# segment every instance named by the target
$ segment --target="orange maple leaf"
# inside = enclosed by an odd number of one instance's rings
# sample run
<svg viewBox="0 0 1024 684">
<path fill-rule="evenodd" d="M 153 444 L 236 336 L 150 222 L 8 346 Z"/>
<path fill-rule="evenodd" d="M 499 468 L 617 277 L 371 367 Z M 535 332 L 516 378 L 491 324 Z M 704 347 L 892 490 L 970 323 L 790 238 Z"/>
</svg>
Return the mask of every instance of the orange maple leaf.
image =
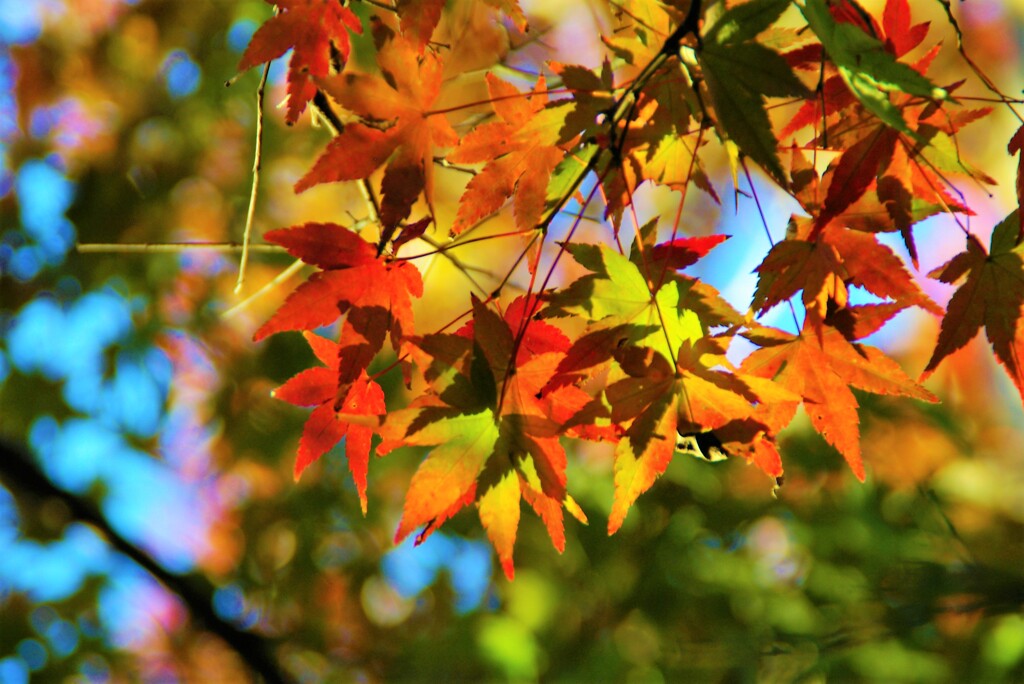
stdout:
<svg viewBox="0 0 1024 684">
<path fill-rule="evenodd" d="M 411 42 L 375 20 L 373 31 L 378 45 L 377 60 L 382 76 L 351 72 L 317 80 L 323 89 L 345 108 L 360 117 L 363 121 L 348 124 L 330 143 L 311 169 L 296 183 L 295 190 L 300 192 L 319 183 L 363 179 L 387 161 L 382 182 L 381 222 L 386 229 L 393 229 L 408 216 L 416 199 L 424 190 L 429 205 L 433 192 L 432 176 L 434 149 L 453 147 L 459 138 L 443 114 L 435 114 L 429 111 L 440 90 L 443 64 L 436 54 L 419 55 Z"/>
<path fill-rule="evenodd" d="M 742 372 L 774 380 L 785 389 L 800 397 L 815 429 L 841 453 L 858 479 L 863 481 L 865 476 L 860 446 L 858 404 L 850 386 L 877 394 L 913 397 L 923 401 L 936 402 L 937 398 L 908 377 L 896 362 L 875 347 L 852 343 L 834 329 L 825 326 L 820 337 L 810 334 L 806 325 L 803 335 L 795 336 L 772 329 L 757 329 L 743 335 L 764 346 L 746 358 L 740 367 Z"/>
<path fill-rule="evenodd" d="M 565 114 L 561 107 L 549 108 L 544 77 L 540 77 L 528 98 L 507 82 L 488 72 L 486 78 L 493 107 L 500 120 L 480 125 L 462 139 L 457 148 L 448 155 L 448 161 L 461 164 L 487 162 L 482 171 L 471 179 L 461 200 L 452 232 L 458 234 L 482 218 L 498 210 L 509 197 L 516 195 L 513 204 L 517 227 L 522 230 L 533 228 L 540 221 L 551 173 L 564 156 L 564 151 L 558 147 L 560 130 Z"/>
<path fill-rule="evenodd" d="M 400 28 L 402 33 L 415 47 L 419 53 L 423 52 L 440 20 L 447 0 L 396 0 L 395 8 L 400 18 Z M 527 26 L 526 18 L 517 0 L 485 0 L 486 4 L 490 5 L 507 15 L 520 31 L 525 31 Z"/>
<path fill-rule="evenodd" d="M 759 311 L 765 311 L 801 291 L 809 322 L 815 330 L 819 330 L 832 304 L 841 310 L 847 306 L 848 285 L 856 285 L 879 297 L 891 299 L 902 307 L 917 305 L 936 314 L 942 310 L 921 290 L 896 254 L 871 234 L 839 227 L 833 221 L 813 239 L 787 239 L 776 244 L 757 268 L 759 279 L 751 307 Z M 814 230 L 807 223 L 798 224 L 797 235 Z"/>
</svg>

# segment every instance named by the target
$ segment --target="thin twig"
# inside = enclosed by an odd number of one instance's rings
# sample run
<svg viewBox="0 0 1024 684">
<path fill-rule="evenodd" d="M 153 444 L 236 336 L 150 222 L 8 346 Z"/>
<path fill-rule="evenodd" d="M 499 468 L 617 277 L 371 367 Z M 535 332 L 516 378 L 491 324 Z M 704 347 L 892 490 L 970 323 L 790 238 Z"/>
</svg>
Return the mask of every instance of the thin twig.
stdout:
<svg viewBox="0 0 1024 684">
<path fill-rule="evenodd" d="M 745 161 L 741 159 L 740 163 L 742 167 L 763 226 L 767 238 L 771 248 L 774 248 L 776 243 L 771 234 L 769 226 L 750 173 Z M 801 327 L 796 310 L 791 298 L 786 301 L 791 312 L 796 332 L 800 333 Z"/>
<path fill-rule="evenodd" d="M 434 250 L 408 256 L 396 257 L 396 260 L 403 261 L 409 261 L 436 255 L 449 250 L 466 245 L 487 240 L 508 237 L 529 235 L 534 232 L 532 229 L 527 231 L 519 230 L 489 235 L 475 237 L 463 240 L 459 240 L 453 241 L 447 244 L 436 244 Z M 423 241 L 434 242 L 431 238 Z M 421 235 L 420 239 L 424 239 Z"/>
<path fill-rule="evenodd" d="M 950 0 L 938 0 L 939 4 L 943 6 L 949 23 L 954 30 L 957 40 L 957 49 L 969 67 L 982 82 L 989 91 L 998 96 L 1016 118 L 1024 124 L 1024 119 L 1012 105 L 1019 101 L 1010 98 L 1000 90 L 997 86 L 968 55 L 964 43 L 964 37 L 959 24 L 953 14 Z"/>
<path fill-rule="evenodd" d="M 179 253 L 197 251 L 224 252 L 241 252 L 245 250 L 270 253 L 280 253 L 286 250 L 281 246 L 269 244 L 252 244 L 246 245 L 234 242 L 173 242 L 169 243 L 80 243 L 76 245 L 76 252 L 83 253 L 126 254 L 145 253 Z"/>
<path fill-rule="evenodd" d="M 264 68 L 256 93 L 256 134 L 251 193 L 243 236 L 243 246 L 238 275 L 234 291 L 236 295 L 243 289 L 249 250 L 250 238 L 254 219 L 261 165 L 263 132 L 263 107 L 265 88 L 271 63 L 268 61 Z"/>
<path fill-rule="evenodd" d="M 225 319 L 231 318 L 250 306 L 256 300 L 268 293 L 296 273 L 306 264 L 301 260 L 296 260 L 288 267 L 265 285 L 242 301 L 223 312 L 220 316 Z"/>
</svg>

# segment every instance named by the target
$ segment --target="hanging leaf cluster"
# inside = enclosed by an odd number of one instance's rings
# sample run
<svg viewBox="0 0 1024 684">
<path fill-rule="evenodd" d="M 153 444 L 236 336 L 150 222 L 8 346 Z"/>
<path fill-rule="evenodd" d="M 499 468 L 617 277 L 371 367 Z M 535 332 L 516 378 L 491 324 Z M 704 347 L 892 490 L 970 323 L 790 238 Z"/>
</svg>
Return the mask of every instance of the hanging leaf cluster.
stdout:
<svg viewBox="0 0 1024 684">
<path fill-rule="evenodd" d="M 254 36 L 238 67 L 244 70 L 290 52 L 286 120 L 294 124 L 307 109 L 335 134 L 294 187 L 298 194 L 320 184 L 358 183 L 368 200 L 366 217 L 337 217 L 268 232 L 265 237 L 315 269 L 255 335 L 302 331 L 321 365 L 303 371 L 275 391 L 278 399 L 313 408 L 299 442 L 295 476 L 341 442 L 365 512 L 369 456 L 412 446 L 424 454 L 408 490 L 395 541 L 413 534 L 419 542 L 464 508 L 475 508 L 509 578 L 522 503 L 541 518 L 557 550 L 565 546 L 565 514 L 586 523 L 566 474 L 572 442 L 606 442 L 615 455 L 609 533 L 619 530 L 632 506 L 681 451 L 745 460 L 781 485 L 784 461 L 775 440 L 803 406 L 811 424 L 864 480 L 856 391 L 937 401 L 884 351 L 863 342 L 903 309 L 917 307 L 942 319 L 926 377 L 984 327 L 993 349 L 1024 397 L 1024 224 L 1015 212 L 995 228 L 988 248 L 965 226 L 971 212 L 956 182 L 994 183 L 960 155 L 958 131 L 991 113 L 958 101 L 964 83 L 934 83 L 927 73 L 940 44 L 928 45 L 929 25 L 913 21 L 908 0 L 888 0 L 878 19 L 850 0 L 757 0 L 717 3 L 624 0 L 606 3 L 603 61 L 595 67 L 551 61 L 527 78 L 502 64 L 452 80 L 447 60 L 472 33 L 449 30 L 452 2 L 343 3 L 338 0 L 282 0 Z M 710 234 L 683 206 L 693 189 L 718 203 L 730 179 L 713 177 L 707 160 L 725 158 L 735 187 L 759 172 L 800 204 L 783 238 L 767 249 L 748 311 L 738 312 L 712 286 L 686 272 L 728 237 Z M 427 254 L 461 266 L 486 239 L 500 239 L 519 259 L 484 288 L 467 270 L 463 315 L 438 329 L 421 330 L 413 313 L 434 295 L 419 265 Z M 964 232 L 966 250 L 928 275 L 961 286 L 943 308 L 919 287 L 915 224 L 935 214 L 948 214 Z M 643 184 L 664 185 L 680 197 L 677 215 L 639 223 L 636 193 Z M 517 0 L 477 3 L 518 44 L 530 44 L 532 28 Z M 454 220 L 440 221 L 434 205 L 441 168 L 467 178 Z M 452 105 L 445 89 L 476 78 L 483 100 Z M 777 306 L 792 307 L 795 327 L 788 331 L 762 325 L 760 316 Z M 380 377 L 397 366 L 412 392 L 385 397 Z M 515 232 L 481 237 L 481 226 L 508 211 Z M 727 352 L 739 336 L 755 350 L 735 364 Z M 851 287 L 868 291 L 878 303 L 851 305 Z M 879 236 L 898 233 L 906 258 Z M 1017 133 L 1008 150 L 1019 154 L 1024 136 Z M 734 239 L 758 239 L 758 225 Z M 556 219 L 569 224 L 553 237 Z"/>
</svg>

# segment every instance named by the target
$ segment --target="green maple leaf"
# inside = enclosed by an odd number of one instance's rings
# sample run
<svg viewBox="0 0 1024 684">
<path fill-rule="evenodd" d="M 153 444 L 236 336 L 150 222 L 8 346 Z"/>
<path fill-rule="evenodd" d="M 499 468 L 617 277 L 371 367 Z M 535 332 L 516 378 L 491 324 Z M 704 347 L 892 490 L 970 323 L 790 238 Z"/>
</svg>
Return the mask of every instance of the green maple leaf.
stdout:
<svg viewBox="0 0 1024 684">
<path fill-rule="evenodd" d="M 911 67 L 896 60 L 895 56 L 886 50 L 884 44 L 855 25 L 836 21 L 824 0 L 805 0 L 799 7 L 850 90 L 866 108 L 894 129 L 918 137 L 908 126 L 899 109 L 890 99 L 890 92 L 900 92 L 935 100 L 948 99 L 947 93 Z"/>
<path fill-rule="evenodd" d="M 568 287 L 550 296 L 550 305 L 544 314 L 550 316 L 579 315 L 591 320 L 590 332 L 613 331 L 619 336 L 615 343 L 651 348 L 661 354 L 668 362 L 673 364 L 683 341 L 699 339 L 704 333 L 700 320 L 694 312 L 681 306 L 680 281 L 670 277 L 658 288 L 645 278 L 637 264 L 605 245 L 574 244 L 565 246 L 576 261 L 592 272 L 575 281 Z"/>
<path fill-rule="evenodd" d="M 769 48 L 749 40 L 768 27 L 781 13 L 788 3 L 766 0 L 747 4 L 729 11 L 709 30 L 698 58 L 714 104 L 715 116 L 722 130 L 743 152 L 767 171 L 784 187 L 787 182 L 777 151 L 778 142 L 773 132 L 765 106 L 765 96 L 801 96 L 807 94 L 807 89 L 780 55 Z"/>
</svg>

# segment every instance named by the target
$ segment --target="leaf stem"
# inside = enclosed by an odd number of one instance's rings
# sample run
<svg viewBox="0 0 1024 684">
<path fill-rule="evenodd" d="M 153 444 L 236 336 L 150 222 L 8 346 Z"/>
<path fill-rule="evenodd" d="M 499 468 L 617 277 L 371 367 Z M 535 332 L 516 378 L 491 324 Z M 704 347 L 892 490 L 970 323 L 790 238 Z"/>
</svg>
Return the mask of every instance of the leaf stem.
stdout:
<svg viewBox="0 0 1024 684">
<path fill-rule="evenodd" d="M 496 234 L 476 237 L 463 240 L 457 240 L 443 245 L 438 243 L 436 247 L 433 251 L 395 258 L 396 261 L 410 261 L 439 254 L 452 249 L 474 243 L 500 238 L 526 235 L 535 232 L 531 230 L 510 231 Z"/>
</svg>

